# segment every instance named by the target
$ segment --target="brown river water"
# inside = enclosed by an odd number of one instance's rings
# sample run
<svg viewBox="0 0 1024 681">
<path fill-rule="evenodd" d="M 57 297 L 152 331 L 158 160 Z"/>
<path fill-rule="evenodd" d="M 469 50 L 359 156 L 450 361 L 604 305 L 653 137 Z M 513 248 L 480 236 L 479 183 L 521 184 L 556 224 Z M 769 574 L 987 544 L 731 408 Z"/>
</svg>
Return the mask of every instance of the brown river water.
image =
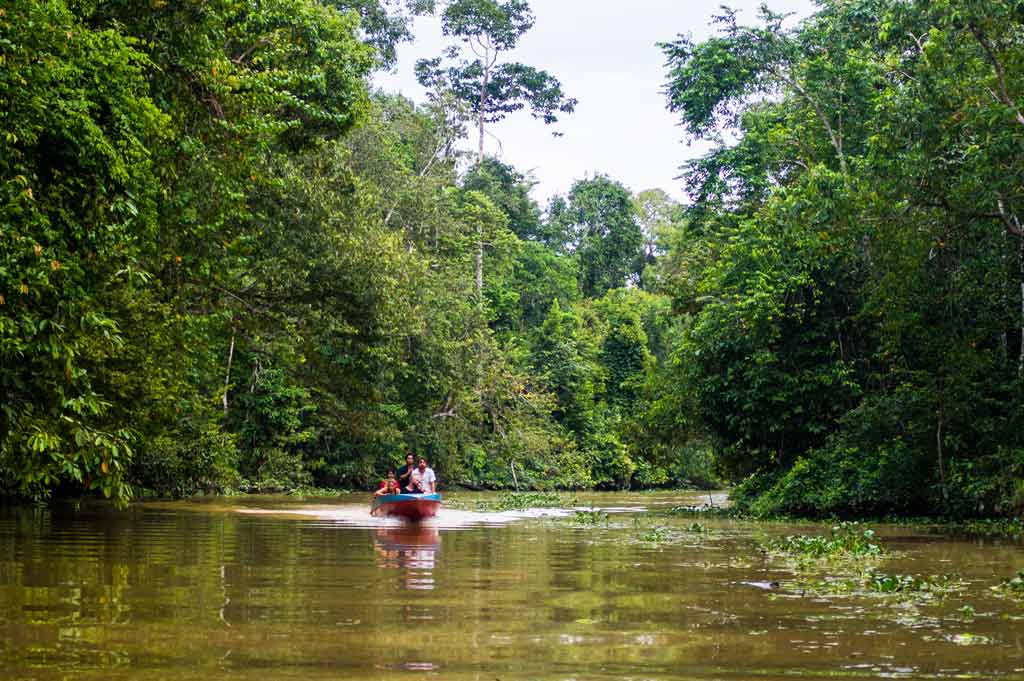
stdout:
<svg viewBox="0 0 1024 681">
<path fill-rule="evenodd" d="M 770 536 L 827 533 L 829 525 L 752 523 L 684 518 L 663 514 L 668 507 L 706 502 L 708 496 L 683 493 L 566 495 L 566 508 L 500 513 L 474 510 L 487 495 L 453 494 L 437 519 L 414 526 L 368 516 L 368 494 L 309 500 L 254 497 L 167 503 L 139 503 L 122 512 L 99 506 L 61 509 L 0 509 L 0 680 L 270 680 L 439 679 L 483 681 L 720 679 L 727 680 L 947 678 L 1024 679 L 1024 608 L 989 588 L 1024 567 L 1024 547 L 1011 541 L 956 538 L 910 527 L 875 526 L 889 555 L 876 564 L 886 574 L 956 575 L 964 588 L 944 598 L 908 598 L 860 593 L 823 593 L 806 585 L 834 578 L 849 566 L 813 566 L 809 571 L 760 550 Z M 573 513 L 572 506 L 609 510 L 595 523 Z"/>
</svg>

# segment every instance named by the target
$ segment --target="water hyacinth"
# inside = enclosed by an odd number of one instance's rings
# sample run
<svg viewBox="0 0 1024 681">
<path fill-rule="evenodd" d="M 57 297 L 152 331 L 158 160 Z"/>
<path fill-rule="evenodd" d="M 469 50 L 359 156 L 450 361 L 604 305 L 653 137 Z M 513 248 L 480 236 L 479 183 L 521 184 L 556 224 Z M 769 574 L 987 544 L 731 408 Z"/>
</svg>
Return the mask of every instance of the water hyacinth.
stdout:
<svg viewBox="0 0 1024 681">
<path fill-rule="evenodd" d="M 813 535 L 790 535 L 780 539 L 771 540 L 767 545 L 767 550 L 771 552 L 791 555 L 808 560 L 824 560 L 879 557 L 886 553 L 884 549 L 877 541 L 874 530 L 868 529 L 855 522 L 843 522 L 831 528 L 829 536 Z"/>
<path fill-rule="evenodd" d="M 991 589 L 999 594 L 1010 597 L 1020 599 L 1024 599 L 1024 569 L 1020 569 L 1014 577 L 1005 579 L 998 585 L 991 587 Z"/>
</svg>

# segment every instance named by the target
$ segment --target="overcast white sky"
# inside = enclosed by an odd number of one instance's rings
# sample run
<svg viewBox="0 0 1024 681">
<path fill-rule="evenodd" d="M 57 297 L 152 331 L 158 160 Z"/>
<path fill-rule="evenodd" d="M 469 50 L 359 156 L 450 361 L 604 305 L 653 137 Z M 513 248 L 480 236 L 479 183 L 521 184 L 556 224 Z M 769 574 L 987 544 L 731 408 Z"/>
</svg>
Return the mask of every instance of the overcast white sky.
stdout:
<svg viewBox="0 0 1024 681">
<path fill-rule="evenodd" d="M 668 113 L 662 91 L 666 78 L 663 55 L 655 43 L 673 40 L 677 34 L 689 34 L 698 40 L 711 35 L 710 19 L 724 0 L 531 0 L 537 24 L 505 58 L 547 70 L 562 82 L 564 93 L 579 100 L 575 113 L 563 117 L 556 126 L 546 126 L 522 111 L 489 128 L 501 142 L 488 138 L 486 149 L 537 180 L 533 195 L 544 206 L 551 195 L 567 192 L 573 181 L 599 172 L 611 176 L 635 192 L 657 187 L 682 200 L 681 182 L 675 179 L 684 160 L 700 155 L 706 149 L 698 144 L 688 145 L 673 115 Z M 450 41 L 442 36 L 438 18 L 424 18 L 415 22 L 415 43 L 400 46 L 396 73 L 380 75 L 375 82 L 385 90 L 398 91 L 420 103 L 426 99 L 425 91 L 416 83 L 413 70 L 416 59 L 437 56 Z M 793 12 L 800 18 L 813 12 L 813 0 L 767 0 L 773 11 Z M 724 3 L 742 12 L 741 18 L 753 22 L 762 0 L 732 0 Z M 553 128 L 565 134 L 561 137 L 552 137 Z"/>
</svg>

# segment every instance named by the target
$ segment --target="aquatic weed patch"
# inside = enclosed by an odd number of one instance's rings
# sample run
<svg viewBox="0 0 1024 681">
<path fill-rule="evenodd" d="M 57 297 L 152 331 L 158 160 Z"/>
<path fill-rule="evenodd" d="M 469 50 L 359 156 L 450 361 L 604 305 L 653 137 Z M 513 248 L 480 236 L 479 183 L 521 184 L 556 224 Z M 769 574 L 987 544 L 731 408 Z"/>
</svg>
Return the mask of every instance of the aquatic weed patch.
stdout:
<svg viewBox="0 0 1024 681">
<path fill-rule="evenodd" d="M 877 542 L 874 530 L 866 528 L 855 522 L 844 522 L 832 527 L 829 535 L 789 535 L 780 539 L 769 540 L 764 547 L 767 552 L 794 557 L 802 561 L 818 561 L 875 558 L 885 555 L 887 551 Z"/>
<path fill-rule="evenodd" d="M 861 580 L 861 584 L 866 591 L 882 594 L 905 595 L 914 595 L 943 598 L 949 595 L 960 593 L 966 587 L 966 583 L 954 575 L 929 575 L 921 576 L 900 574 L 892 575 L 871 571 L 867 571 Z"/>
<path fill-rule="evenodd" d="M 803 595 L 811 595 L 821 598 L 879 598 L 892 605 L 904 606 L 913 604 L 920 605 L 940 602 L 948 598 L 960 596 L 966 591 L 968 584 L 958 576 L 946 574 L 925 575 L 889 574 L 872 569 L 868 569 L 855 575 L 837 576 L 812 576 L 805 573 L 789 585 L 790 590 L 796 591 Z M 960 614 L 965 620 L 973 616 L 973 609 L 966 605 L 967 610 L 961 609 Z"/>
<path fill-rule="evenodd" d="M 677 506 L 669 508 L 665 513 L 669 515 L 684 517 L 717 518 L 740 519 L 744 517 L 730 507 L 713 506 L 705 504 L 701 506 Z"/>
<path fill-rule="evenodd" d="M 351 492 L 348 490 L 316 487 L 310 486 L 305 486 L 292 489 L 286 492 L 286 495 L 298 498 L 328 498 L 342 496 Z"/>
<path fill-rule="evenodd" d="M 701 546 L 711 537 L 715 534 L 714 530 L 697 522 L 682 526 L 654 525 L 646 528 L 639 536 L 639 540 L 646 543 L 697 546 Z M 641 529 L 639 523 L 635 523 L 637 530 Z"/>
<path fill-rule="evenodd" d="M 641 537 L 643 541 L 653 543 L 660 543 L 666 541 L 669 537 L 669 530 L 667 527 L 659 526 L 655 526 L 648 529 Z"/>
<path fill-rule="evenodd" d="M 990 588 L 998 595 L 1019 600 L 1024 600 L 1024 568 L 1011 578 L 1005 579 L 999 584 Z"/>
<path fill-rule="evenodd" d="M 495 501 L 477 501 L 478 510 L 502 511 L 525 510 L 533 508 L 550 508 L 564 506 L 562 496 L 554 492 L 504 492 Z"/>
<path fill-rule="evenodd" d="M 601 524 L 608 524 L 610 518 L 610 514 L 606 512 L 598 510 L 578 510 L 573 513 L 571 520 L 575 524 L 591 526 Z"/>
</svg>

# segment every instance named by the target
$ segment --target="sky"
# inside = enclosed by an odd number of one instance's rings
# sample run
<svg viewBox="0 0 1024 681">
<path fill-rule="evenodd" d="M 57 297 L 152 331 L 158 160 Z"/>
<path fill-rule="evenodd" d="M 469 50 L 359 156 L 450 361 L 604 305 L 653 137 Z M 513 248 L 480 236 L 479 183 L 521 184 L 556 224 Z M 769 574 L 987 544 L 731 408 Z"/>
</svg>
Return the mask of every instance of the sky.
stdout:
<svg viewBox="0 0 1024 681">
<path fill-rule="evenodd" d="M 718 12 L 723 0 L 531 0 L 536 24 L 504 58 L 546 70 L 561 81 L 565 94 L 578 100 L 575 113 L 561 116 L 558 123 L 549 127 L 522 111 L 489 128 L 486 151 L 530 175 L 537 183 L 532 194 L 543 206 L 553 194 L 566 194 L 574 181 L 601 173 L 621 182 L 634 192 L 660 187 L 678 200 L 684 200 L 678 168 L 688 159 L 700 156 L 708 148 L 696 140 L 687 140 L 674 115 L 666 110 L 664 55 L 655 43 L 674 40 L 678 34 L 688 34 L 698 41 L 712 35 L 711 16 Z M 418 102 L 426 101 L 426 91 L 416 83 L 413 71 L 416 59 L 438 56 L 451 40 L 442 36 L 438 17 L 417 18 L 414 28 L 415 41 L 399 46 L 396 71 L 378 76 L 374 82 L 384 90 L 400 92 Z M 767 0 L 772 10 L 806 16 L 813 12 L 813 0 Z M 761 0 L 730 0 L 727 5 L 741 11 L 741 21 L 754 22 Z M 474 141 L 466 140 L 466 149 L 474 148 Z M 564 136 L 552 136 L 556 130 Z"/>
</svg>

